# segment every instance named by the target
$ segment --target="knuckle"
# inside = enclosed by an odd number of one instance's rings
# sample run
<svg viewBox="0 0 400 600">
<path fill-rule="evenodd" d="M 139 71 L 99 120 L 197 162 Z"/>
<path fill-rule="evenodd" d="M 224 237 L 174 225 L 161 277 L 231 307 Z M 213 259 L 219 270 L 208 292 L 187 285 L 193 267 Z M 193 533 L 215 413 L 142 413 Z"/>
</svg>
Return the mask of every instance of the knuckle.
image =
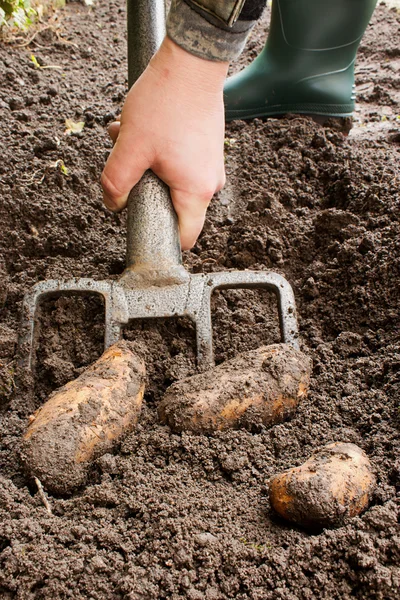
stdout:
<svg viewBox="0 0 400 600">
<path fill-rule="evenodd" d="M 202 188 L 202 192 L 199 195 L 199 200 L 206 205 L 208 205 L 212 199 L 217 190 L 218 186 L 217 185 L 213 183 L 211 186 L 209 182 L 207 182 L 207 184 Z"/>
<path fill-rule="evenodd" d="M 205 190 L 203 194 L 200 195 L 200 200 L 203 204 L 208 205 L 211 201 L 215 193 L 215 188 L 212 190 Z"/>
<path fill-rule="evenodd" d="M 224 172 L 221 177 L 219 183 L 217 187 L 217 190 L 218 192 L 222 190 L 224 187 L 226 183 L 226 176 L 225 172 Z"/>
<path fill-rule="evenodd" d="M 114 182 L 109 176 L 105 169 L 101 176 L 101 183 L 103 190 L 107 196 L 113 199 L 118 199 L 122 194 L 122 193 Z"/>
</svg>

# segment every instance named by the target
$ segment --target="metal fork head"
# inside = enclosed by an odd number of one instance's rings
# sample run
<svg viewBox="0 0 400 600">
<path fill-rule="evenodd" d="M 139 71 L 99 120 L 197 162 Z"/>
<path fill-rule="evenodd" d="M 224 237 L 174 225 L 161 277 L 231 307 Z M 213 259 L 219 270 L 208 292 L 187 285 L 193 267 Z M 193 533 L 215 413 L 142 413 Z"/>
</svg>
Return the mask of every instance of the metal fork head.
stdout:
<svg viewBox="0 0 400 600">
<path fill-rule="evenodd" d="M 100 281 L 82 278 L 65 281 L 49 280 L 36 284 L 23 300 L 23 313 L 19 347 L 22 365 L 31 371 L 34 367 L 36 343 L 39 325 L 38 310 L 43 300 L 65 294 L 97 294 L 103 297 L 105 305 L 105 349 L 122 338 L 123 329 L 131 320 L 142 319 L 187 316 L 194 322 L 196 327 L 197 355 L 198 369 L 204 371 L 214 366 L 211 309 L 211 294 L 218 289 L 241 288 L 264 288 L 276 294 L 280 321 L 281 341 L 287 343 L 298 349 L 298 330 L 294 296 L 291 286 L 283 276 L 271 271 L 230 271 L 207 274 L 188 274 L 183 282 L 161 286 L 134 287 L 126 285 L 123 278 L 119 281 L 104 280 Z"/>
</svg>

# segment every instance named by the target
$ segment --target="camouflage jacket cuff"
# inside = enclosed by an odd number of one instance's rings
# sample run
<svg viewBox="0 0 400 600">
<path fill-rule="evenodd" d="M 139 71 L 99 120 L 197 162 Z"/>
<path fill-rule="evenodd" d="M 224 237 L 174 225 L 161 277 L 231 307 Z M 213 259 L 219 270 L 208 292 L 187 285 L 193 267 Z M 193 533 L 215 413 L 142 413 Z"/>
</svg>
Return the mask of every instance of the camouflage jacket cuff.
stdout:
<svg viewBox="0 0 400 600">
<path fill-rule="evenodd" d="M 173 0 L 167 21 L 167 36 L 185 50 L 201 58 L 214 61 L 229 62 L 238 56 L 242 51 L 249 33 L 254 25 L 255 21 L 238 20 L 231 26 L 209 12 L 204 10 L 189 0 Z"/>
</svg>

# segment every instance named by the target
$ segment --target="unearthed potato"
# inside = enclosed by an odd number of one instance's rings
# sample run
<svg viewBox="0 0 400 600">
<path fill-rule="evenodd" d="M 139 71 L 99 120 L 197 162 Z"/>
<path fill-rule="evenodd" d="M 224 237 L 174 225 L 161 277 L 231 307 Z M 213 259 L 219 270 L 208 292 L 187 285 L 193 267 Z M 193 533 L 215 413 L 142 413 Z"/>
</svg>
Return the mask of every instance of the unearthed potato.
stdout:
<svg viewBox="0 0 400 600">
<path fill-rule="evenodd" d="M 250 428 L 261 425 L 271 426 L 292 416 L 300 400 L 307 392 L 311 370 L 311 361 L 305 355 L 286 344 L 276 344 L 240 354 L 233 359 L 225 362 L 207 372 L 187 378 L 174 384 L 168 388 L 158 408 L 158 412 L 161 422 L 166 423 L 175 431 L 188 431 L 207 433 L 232 428 L 245 427 Z"/>
<path fill-rule="evenodd" d="M 335 442 L 326 446 L 311 456 L 303 465 L 288 470 L 273 477 L 270 481 L 270 501 L 276 512 L 286 519 L 308 528 L 316 529 L 343 525 L 346 519 L 358 515 L 367 507 L 375 484 L 375 478 L 372 472 L 370 461 L 364 452 L 355 444 Z"/>
<path fill-rule="evenodd" d="M 140 412 L 145 386 L 145 367 L 143 362 L 130 348 L 127 342 L 119 342 L 107 350 L 98 361 L 76 379 L 52 394 L 44 405 L 36 411 L 32 417 L 23 441 L 21 455 L 25 466 L 32 476 L 38 477 L 46 488 L 55 493 L 68 493 L 85 482 L 91 461 L 96 457 L 110 450 L 123 433 L 133 428 Z"/>
</svg>

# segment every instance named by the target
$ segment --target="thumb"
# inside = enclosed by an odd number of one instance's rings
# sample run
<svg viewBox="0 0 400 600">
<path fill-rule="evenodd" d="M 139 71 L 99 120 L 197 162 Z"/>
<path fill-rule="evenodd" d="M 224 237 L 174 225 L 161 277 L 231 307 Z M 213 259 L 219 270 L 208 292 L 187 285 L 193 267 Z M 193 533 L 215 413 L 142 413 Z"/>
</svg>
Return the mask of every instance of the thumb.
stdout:
<svg viewBox="0 0 400 600">
<path fill-rule="evenodd" d="M 101 184 L 103 188 L 103 200 L 105 204 L 110 210 L 115 211 L 121 210 L 126 206 L 128 197 L 131 190 L 141 178 L 145 171 L 150 167 L 150 163 L 143 152 L 140 149 L 141 143 L 135 144 L 131 136 L 125 134 L 121 128 L 119 135 L 104 168 L 101 178 Z"/>
<path fill-rule="evenodd" d="M 181 244 L 182 250 L 188 250 L 194 246 L 198 237 L 202 230 L 208 205 L 213 195 L 206 195 L 198 196 L 177 190 L 171 189 L 171 197 L 173 205 L 178 217 Z"/>
</svg>

